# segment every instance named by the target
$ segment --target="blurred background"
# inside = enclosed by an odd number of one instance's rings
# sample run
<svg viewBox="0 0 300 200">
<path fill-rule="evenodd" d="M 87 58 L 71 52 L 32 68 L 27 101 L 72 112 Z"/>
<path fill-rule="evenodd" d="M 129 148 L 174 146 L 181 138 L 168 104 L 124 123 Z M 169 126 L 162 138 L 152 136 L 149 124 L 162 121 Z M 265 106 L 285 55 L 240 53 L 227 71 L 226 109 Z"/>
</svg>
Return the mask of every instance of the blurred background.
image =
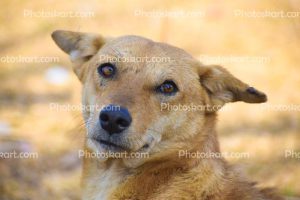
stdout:
<svg viewBox="0 0 300 200">
<path fill-rule="evenodd" d="M 81 162 L 77 154 L 81 148 L 85 129 L 81 115 L 80 109 L 55 109 L 55 105 L 80 105 L 80 83 L 72 72 L 69 58 L 55 45 L 50 36 L 53 31 L 57 29 L 100 33 L 105 36 L 118 36 L 130 34 L 139 35 L 158 41 L 165 42 L 184 49 L 203 62 L 209 64 L 222 64 L 237 77 L 264 92 L 268 95 L 268 103 L 259 105 L 240 103 L 230 104 L 220 111 L 218 129 L 222 151 L 227 152 L 248 153 L 250 157 L 235 157 L 227 158 L 233 163 L 237 163 L 252 180 L 259 182 L 261 186 L 276 186 L 285 196 L 300 196 L 300 123 L 300 65 L 300 0 L 281 0 L 223 1 L 219 0 L 201 1 L 193 0 L 187 1 L 167 0 L 162 2 L 158 0 L 148 1 L 120 0 L 106 1 L 102 0 L 70 1 L 49 0 L 41 1 L 33 1 L 1 0 L 0 5 L 0 129 L 0 200 L 25 200 L 52 199 L 73 200 L 80 199 L 80 184 Z M 19 152 L 36 153 L 39 157 L 25 159 L 5 158 L 4 153 Z M 298 16 L 288 17 L 281 17 L 273 13 L 272 16 L 255 16 L 252 12 L 298 12 Z M 286 151 L 296 153 L 288 156 Z M 80 16 L 71 16 L 78 12 Z"/>
</svg>

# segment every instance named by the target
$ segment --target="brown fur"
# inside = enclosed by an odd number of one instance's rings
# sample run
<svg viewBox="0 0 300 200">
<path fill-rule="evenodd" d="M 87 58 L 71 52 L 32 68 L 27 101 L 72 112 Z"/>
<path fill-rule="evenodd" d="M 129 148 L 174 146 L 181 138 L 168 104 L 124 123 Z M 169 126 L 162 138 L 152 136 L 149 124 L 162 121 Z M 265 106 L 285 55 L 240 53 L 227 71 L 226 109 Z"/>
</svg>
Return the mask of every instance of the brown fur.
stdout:
<svg viewBox="0 0 300 200">
<path fill-rule="evenodd" d="M 236 78 L 223 68 L 219 66 L 205 66 L 181 49 L 165 44 L 156 42 L 137 36 L 128 36 L 112 39 L 108 39 L 98 35 L 64 31 L 56 31 L 51 35 L 59 47 L 71 56 L 75 72 L 83 85 L 83 96 L 82 101 L 84 105 L 96 105 L 100 107 L 110 104 L 120 105 L 128 108 L 132 116 L 133 121 L 129 129 L 120 135 L 117 140 L 109 139 L 116 142 L 128 152 L 149 153 L 149 158 L 127 158 L 123 156 L 119 158 L 85 158 L 83 170 L 83 186 L 84 190 L 83 199 L 94 200 L 161 200 L 165 199 L 230 200 L 264 200 L 269 199 L 278 200 L 282 199 L 269 189 L 258 189 L 222 158 L 179 158 L 178 151 L 185 150 L 189 152 L 216 153 L 220 152 L 215 126 L 218 108 L 229 102 L 242 101 L 250 103 L 260 103 L 266 101 L 266 95 L 255 89 L 249 90 L 249 86 Z M 97 66 L 109 60 L 99 60 L 102 54 L 108 57 L 169 57 L 169 62 L 152 63 L 146 62 L 116 62 L 118 72 L 112 81 L 101 78 L 97 72 Z M 99 110 L 91 110 L 83 113 L 87 129 L 85 148 L 87 152 L 106 152 L 108 151 L 92 139 L 95 134 L 104 133 L 99 126 Z M 178 85 L 179 91 L 176 95 L 167 97 L 155 92 L 154 88 L 166 80 L 172 80 Z M 196 105 L 206 105 L 205 109 L 190 112 L 161 109 L 161 103 L 169 103 L 169 105 L 188 105 L 192 103 Z"/>
</svg>

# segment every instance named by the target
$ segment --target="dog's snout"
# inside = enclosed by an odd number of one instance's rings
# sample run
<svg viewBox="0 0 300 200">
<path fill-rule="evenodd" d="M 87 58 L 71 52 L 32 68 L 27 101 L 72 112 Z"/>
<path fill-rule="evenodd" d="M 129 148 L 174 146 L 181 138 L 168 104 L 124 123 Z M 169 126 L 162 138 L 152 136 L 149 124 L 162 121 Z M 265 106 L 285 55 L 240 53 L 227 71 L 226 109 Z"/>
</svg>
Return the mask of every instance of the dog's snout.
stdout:
<svg viewBox="0 0 300 200">
<path fill-rule="evenodd" d="M 102 112 L 101 110 L 99 118 L 101 126 L 104 130 L 105 130 L 110 134 L 117 133 L 121 133 L 121 132 L 129 127 L 132 121 L 131 115 L 130 114 L 127 108 L 122 107 L 114 105 L 109 105 L 102 109 Z"/>
</svg>

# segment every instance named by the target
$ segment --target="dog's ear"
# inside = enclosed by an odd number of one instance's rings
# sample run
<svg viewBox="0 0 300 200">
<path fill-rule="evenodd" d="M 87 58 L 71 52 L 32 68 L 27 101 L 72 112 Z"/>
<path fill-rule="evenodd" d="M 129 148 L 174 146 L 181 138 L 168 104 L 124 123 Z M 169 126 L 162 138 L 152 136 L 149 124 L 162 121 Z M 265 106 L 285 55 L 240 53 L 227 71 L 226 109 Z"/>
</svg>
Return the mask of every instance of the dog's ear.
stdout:
<svg viewBox="0 0 300 200">
<path fill-rule="evenodd" d="M 88 61 L 91 57 L 97 53 L 97 52 L 106 42 L 105 38 L 101 36 L 96 34 L 76 32 L 60 30 L 56 30 L 51 35 L 56 44 L 66 53 L 69 54 L 70 58 L 74 65 L 74 70 L 78 77 L 80 78 L 82 74 L 81 75 L 82 71 L 81 66 L 84 62 Z"/>
<path fill-rule="evenodd" d="M 201 66 L 199 69 L 200 82 L 207 92 L 209 97 L 209 101 L 208 106 L 215 106 L 215 108 L 219 108 L 226 103 L 231 102 L 242 101 L 248 103 L 262 103 L 267 101 L 267 97 L 264 93 L 259 91 L 253 87 L 251 87 L 243 82 L 236 78 L 225 69 L 223 67 L 215 65 L 209 66 Z"/>
</svg>

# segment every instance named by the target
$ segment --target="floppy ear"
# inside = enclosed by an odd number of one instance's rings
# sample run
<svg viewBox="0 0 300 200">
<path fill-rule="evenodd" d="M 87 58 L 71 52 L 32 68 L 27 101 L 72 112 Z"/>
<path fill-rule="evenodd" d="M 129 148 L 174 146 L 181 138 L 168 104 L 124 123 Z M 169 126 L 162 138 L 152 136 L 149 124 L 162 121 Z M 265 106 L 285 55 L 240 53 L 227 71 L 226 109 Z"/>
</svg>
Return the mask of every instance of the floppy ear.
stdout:
<svg viewBox="0 0 300 200">
<path fill-rule="evenodd" d="M 264 93 L 257 90 L 253 87 L 251 87 L 243 82 L 236 78 L 225 69 L 223 67 L 215 65 L 209 66 L 202 66 L 199 70 L 200 82 L 207 92 L 209 97 L 209 101 L 208 106 L 218 106 L 219 108 L 226 103 L 231 102 L 242 101 L 248 103 L 262 103 L 267 101 L 267 97 Z"/>
<path fill-rule="evenodd" d="M 102 36 L 96 34 L 76 32 L 60 30 L 56 30 L 51 35 L 56 44 L 66 53 L 70 55 L 70 58 L 74 65 L 73 69 L 79 78 L 79 80 L 82 75 L 82 73 L 83 69 L 81 69 L 81 65 L 85 62 L 89 60 L 92 56 L 96 54 L 99 49 L 104 45 L 106 41 L 105 40 Z"/>
</svg>

